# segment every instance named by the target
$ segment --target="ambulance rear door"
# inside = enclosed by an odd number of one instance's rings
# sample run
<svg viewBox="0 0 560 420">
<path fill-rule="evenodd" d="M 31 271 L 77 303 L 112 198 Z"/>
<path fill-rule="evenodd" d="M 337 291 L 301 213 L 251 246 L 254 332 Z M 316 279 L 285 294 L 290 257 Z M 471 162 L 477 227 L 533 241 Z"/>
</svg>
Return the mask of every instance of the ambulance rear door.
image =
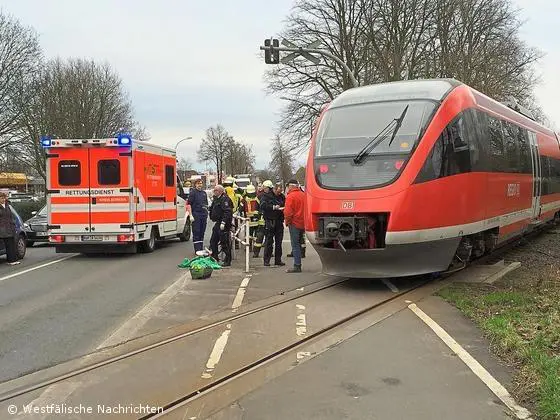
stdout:
<svg viewBox="0 0 560 420">
<path fill-rule="evenodd" d="M 133 228 L 134 212 L 132 170 L 132 151 L 125 147 L 96 147 L 89 149 L 90 211 L 90 231 L 94 234 L 118 233 L 131 232 Z"/>
<path fill-rule="evenodd" d="M 48 228 L 53 235 L 71 233 L 90 233 L 90 206 L 89 183 L 89 152 L 87 148 L 69 148 L 61 147 L 49 149 L 47 153 L 47 194 Z"/>
</svg>

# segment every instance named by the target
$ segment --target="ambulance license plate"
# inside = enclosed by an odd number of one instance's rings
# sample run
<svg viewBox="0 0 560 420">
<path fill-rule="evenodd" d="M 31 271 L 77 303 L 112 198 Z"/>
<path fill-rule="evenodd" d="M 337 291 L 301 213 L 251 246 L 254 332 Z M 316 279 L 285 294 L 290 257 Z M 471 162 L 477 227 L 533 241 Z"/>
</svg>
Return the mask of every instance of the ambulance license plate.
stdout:
<svg viewBox="0 0 560 420">
<path fill-rule="evenodd" d="M 103 241 L 103 236 L 95 235 L 82 235 L 81 239 L 83 240 L 81 241 Z"/>
</svg>

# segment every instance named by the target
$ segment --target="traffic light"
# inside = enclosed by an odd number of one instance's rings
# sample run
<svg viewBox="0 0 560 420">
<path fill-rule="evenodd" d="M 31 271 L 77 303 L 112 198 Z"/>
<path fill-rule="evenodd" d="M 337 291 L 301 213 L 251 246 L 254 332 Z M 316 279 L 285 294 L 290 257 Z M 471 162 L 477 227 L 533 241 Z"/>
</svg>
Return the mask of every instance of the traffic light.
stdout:
<svg viewBox="0 0 560 420">
<path fill-rule="evenodd" d="M 279 39 L 266 39 L 264 44 L 267 48 L 265 51 L 265 64 L 279 64 L 280 60 L 278 47 L 279 47 Z"/>
</svg>

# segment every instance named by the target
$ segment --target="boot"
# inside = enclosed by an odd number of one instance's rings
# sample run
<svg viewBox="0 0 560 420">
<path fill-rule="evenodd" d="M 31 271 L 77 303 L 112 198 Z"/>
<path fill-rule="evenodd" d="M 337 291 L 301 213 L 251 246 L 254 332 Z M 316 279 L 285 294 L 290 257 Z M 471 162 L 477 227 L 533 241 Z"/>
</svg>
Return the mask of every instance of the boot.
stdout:
<svg viewBox="0 0 560 420">
<path fill-rule="evenodd" d="M 288 257 L 292 258 L 293 257 L 293 253 L 291 252 L 285 256 Z"/>
<path fill-rule="evenodd" d="M 302 272 L 301 265 L 294 265 L 294 267 L 285 271 L 288 273 L 300 273 Z"/>
<path fill-rule="evenodd" d="M 275 262 L 275 264 L 273 265 L 278 266 L 285 266 L 286 264 L 284 262 L 280 261 L 279 262 Z"/>
<path fill-rule="evenodd" d="M 301 249 L 301 258 L 305 258 L 306 254 L 306 249 L 305 247 Z"/>
</svg>

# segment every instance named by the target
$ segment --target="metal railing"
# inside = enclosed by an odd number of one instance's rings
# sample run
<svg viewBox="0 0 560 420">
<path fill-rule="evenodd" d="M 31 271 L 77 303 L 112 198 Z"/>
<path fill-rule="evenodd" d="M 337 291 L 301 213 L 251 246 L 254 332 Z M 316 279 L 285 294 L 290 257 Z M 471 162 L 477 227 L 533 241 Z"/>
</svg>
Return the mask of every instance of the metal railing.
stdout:
<svg viewBox="0 0 560 420">
<path fill-rule="evenodd" d="M 244 217 L 237 215 L 232 216 L 241 222 L 235 231 L 232 231 L 232 240 L 231 245 L 232 260 L 234 257 L 234 249 L 235 251 L 234 241 L 236 241 L 245 247 L 245 271 L 247 274 L 250 270 L 250 250 L 251 242 L 250 231 L 249 218 Z M 244 232 L 243 238 L 239 236 L 241 232 Z"/>
</svg>

